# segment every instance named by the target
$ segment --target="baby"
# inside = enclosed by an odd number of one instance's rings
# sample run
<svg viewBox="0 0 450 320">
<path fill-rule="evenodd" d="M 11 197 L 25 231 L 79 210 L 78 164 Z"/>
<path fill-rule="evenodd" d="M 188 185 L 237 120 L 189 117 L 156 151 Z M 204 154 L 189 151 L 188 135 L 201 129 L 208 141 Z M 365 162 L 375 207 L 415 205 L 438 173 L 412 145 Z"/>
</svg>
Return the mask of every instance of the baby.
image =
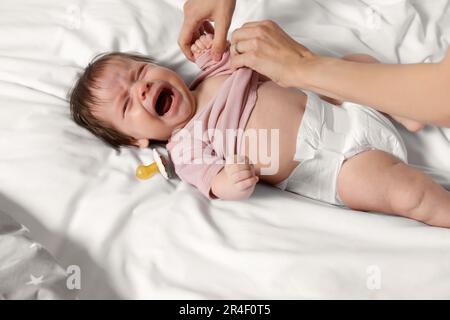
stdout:
<svg viewBox="0 0 450 320">
<path fill-rule="evenodd" d="M 233 70 L 230 66 L 230 51 L 225 52 L 220 61 L 216 62 L 211 59 L 212 36 L 208 34 L 200 37 L 192 46 L 196 64 L 203 70 L 189 87 L 173 70 L 159 66 L 144 56 L 121 53 L 110 53 L 94 59 L 77 82 L 71 94 L 70 105 L 74 120 L 115 148 L 125 144 L 146 148 L 152 140 L 168 141 L 167 148 L 180 178 L 198 188 L 207 197 L 234 200 L 250 197 L 259 181 L 324 202 L 363 211 L 375 211 L 405 216 L 435 226 L 450 227 L 450 193 L 421 172 L 407 165 L 406 150 L 399 134 L 388 118 L 373 109 L 346 102 L 339 106 L 329 103 L 335 101 L 293 88 L 284 88 L 248 68 Z M 421 125 L 406 119 L 397 119 L 413 130 L 420 129 Z M 363 62 L 374 62 L 367 56 L 346 57 Z"/>
</svg>

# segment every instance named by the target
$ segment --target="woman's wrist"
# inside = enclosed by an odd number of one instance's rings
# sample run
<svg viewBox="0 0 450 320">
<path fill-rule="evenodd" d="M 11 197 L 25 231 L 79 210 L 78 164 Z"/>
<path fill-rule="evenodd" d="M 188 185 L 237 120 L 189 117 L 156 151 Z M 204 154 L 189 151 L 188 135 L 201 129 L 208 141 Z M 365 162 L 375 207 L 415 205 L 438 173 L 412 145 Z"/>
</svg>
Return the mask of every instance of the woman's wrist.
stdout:
<svg viewBox="0 0 450 320">
<path fill-rule="evenodd" d="M 321 88 L 322 84 L 323 76 L 328 68 L 334 63 L 334 58 L 313 54 L 310 56 L 302 58 L 302 63 L 297 65 L 297 69 L 295 73 L 296 77 L 294 86 L 308 90 L 316 90 Z"/>
</svg>

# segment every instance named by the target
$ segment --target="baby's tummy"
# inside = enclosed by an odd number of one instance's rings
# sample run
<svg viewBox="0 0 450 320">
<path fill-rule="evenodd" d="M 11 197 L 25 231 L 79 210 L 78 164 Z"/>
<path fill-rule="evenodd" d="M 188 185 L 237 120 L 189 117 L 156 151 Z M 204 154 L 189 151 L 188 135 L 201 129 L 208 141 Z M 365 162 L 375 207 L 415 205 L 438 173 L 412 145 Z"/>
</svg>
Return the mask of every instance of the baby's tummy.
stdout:
<svg viewBox="0 0 450 320">
<path fill-rule="evenodd" d="M 287 89 L 279 86 L 272 82 L 266 82 L 258 87 L 258 98 L 245 128 L 244 136 L 241 142 L 240 151 L 240 155 L 246 155 L 255 166 L 256 171 L 262 181 L 271 184 L 277 184 L 286 179 L 299 163 L 293 160 L 295 152 L 297 134 L 305 108 L 306 98 L 304 93 L 296 89 Z"/>
</svg>

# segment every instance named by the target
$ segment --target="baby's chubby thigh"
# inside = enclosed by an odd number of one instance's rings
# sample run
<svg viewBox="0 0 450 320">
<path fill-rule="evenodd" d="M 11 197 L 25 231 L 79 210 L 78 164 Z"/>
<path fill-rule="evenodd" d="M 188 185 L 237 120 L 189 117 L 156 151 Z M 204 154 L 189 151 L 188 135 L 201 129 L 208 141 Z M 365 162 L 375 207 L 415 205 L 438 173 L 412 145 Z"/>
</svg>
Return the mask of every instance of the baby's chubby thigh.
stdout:
<svg viewBox="0 0 450 320">
<path fill-rule="evenodd" d="M 337 192 L 344 205 L 355 210 L 370 211 L 375 211 L 389 213 L 392 211 L 392 198 L 393 194 L 391 192 L 393 184 L 399 182 L 399 177 L 392 175 L 392 168 L 404 163 L 401 160 L 386 152 L 379 150 L 369 150 L 360 153 L 348 159 L 343 163 L 337 179 Z"/>
<path fill-rule="evenodd" d="M 402 178 L 396 174 L 400 171 L 393 169 L 408 167 L 405 162 L 407 158 L 406 149 L 400 136 L 389 120 L 379 113 L 370 108 L 350 103 L 343 103 L 347 120 L 340 124 L 349 128 L 342 142 L 341 149 L 345 157 L 338 174 L 336 186 L 338 196 L 344 205 L 353 209 L 372 211 L 379 211 L 387 213 L 392 213 L 393 196 L 398 193 L 392 191 L 391 186 L 396 185 L 402 187 Z M 333 119 L 334 124 L 341 121 Z"/>
</svg>

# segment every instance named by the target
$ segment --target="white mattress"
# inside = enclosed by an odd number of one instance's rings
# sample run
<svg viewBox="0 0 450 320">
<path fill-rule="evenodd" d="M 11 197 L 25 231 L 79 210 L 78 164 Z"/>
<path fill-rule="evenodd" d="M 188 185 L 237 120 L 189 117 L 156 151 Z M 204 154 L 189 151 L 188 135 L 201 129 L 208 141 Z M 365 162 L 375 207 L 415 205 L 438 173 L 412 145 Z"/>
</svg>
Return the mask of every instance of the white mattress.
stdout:
<svg viewBox="0 0 450 320">
<path fill-rule="evenodd" d="M 215 298 L 276 299 L 325 298 L 450 298 L 450 230 L 431 227 L 412 220 L 375 213 L 365 213 L 331 207 L 260 184 L 251 199 L 242 202 L 208 201 L 191 187 L 177 180 L 165 181 L 161 176 L 142 183 L 133 176 L 137 163 L 151 160 L 151 150 L 124 149 L 119 155 L 70 121 L 66 95 L 76 75 L 96 53 L 110 50 L 139 51 L 175 68 L 189 81 L 196 73 L 196 67 L 184 59 L 176 43 L 182 16 L 182 0 L 135 0 L 131 1 L 93 0 L 55 1 L 1 0 L 0 6 L 0 206 L 29 228 L 33 237 L 44 244 L 63 266 L 80 265 L 82 278 L 80 298 L 196 299 Z M 405 63 L 439 61 L 447 49 L 450 37 L 449 0 L 418 1 L 382 0 L 372 1 L 238 0 L 231 30 L 246 21 L 267 18 L 275 20 L 293 36 L 315 51 L 336 56 L 356 52 L 371 54 L 383 61 Z M 450 187 L 450 130 L 430 127 L 415 135 L 403 133 L 408 149 L 410 162 L 434 174 L 441 183 Z"/>
</svg>

